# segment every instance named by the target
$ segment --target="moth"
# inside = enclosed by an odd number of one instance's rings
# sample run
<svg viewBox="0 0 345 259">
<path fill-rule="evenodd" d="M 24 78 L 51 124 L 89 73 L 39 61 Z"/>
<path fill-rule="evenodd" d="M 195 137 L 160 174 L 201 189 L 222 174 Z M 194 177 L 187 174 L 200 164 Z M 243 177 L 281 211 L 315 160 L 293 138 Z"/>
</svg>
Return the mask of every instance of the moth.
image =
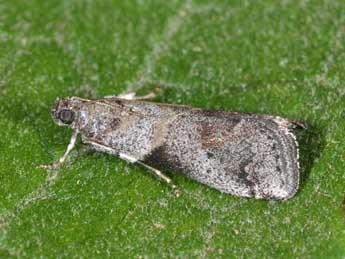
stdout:
<svg viewBox="0 0 345 259">
<path fill-rule="evenodd" d="M 132 93 L 124 95 L 106 97 L 95 100 L 90 100 L 77 97 L 69 97 L 61 100 L 57 98 L 50 112 L 54 121 L 58 126 L 67 126 L 73 129 L 72 137 L 65 153 L 59 160 L 49 165 L 44 165 L 43 168 L 56 168 L 65 161 L 68 155 L 75 145 L 77 136 L 81 135 L 81 142 L 95 150 L 117 156 L 131 163 L 136 163 L 146 168 L 162 180 L 169 184 L 179 196 L 180 191 L 172 180 L 161 171 L 168 170 L 181 173 L 194 180 L 225 193 L 243 197 L 250 197 L 269 200 L 285 200 L 293 197 L 298 188 L 299 180 L 298 146 L 294 130 L 302 125 L 293 121 L 276 116 L 202 109 L 187 106 L 150 102 L 144 100 L 154 96 L 137 97 Z"/>
</svg>

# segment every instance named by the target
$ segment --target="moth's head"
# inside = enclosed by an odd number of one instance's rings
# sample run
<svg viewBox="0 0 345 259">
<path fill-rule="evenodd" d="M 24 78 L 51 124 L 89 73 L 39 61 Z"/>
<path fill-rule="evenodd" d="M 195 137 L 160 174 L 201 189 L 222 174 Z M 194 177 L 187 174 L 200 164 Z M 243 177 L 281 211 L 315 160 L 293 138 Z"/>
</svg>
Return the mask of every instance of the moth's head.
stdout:
<svg viewBox="0 0 345 259">
<path fill-rule="evenodd" d="M 77 122 L 78 113 L 80 109 L 80 101 L 73 97 L 67 97 L 69 98 L 61 99 L 57 98 L 54 103 L 51 110 L 51 115 L 55 123 L 60 126 L 68 126 L 74 128 L 76 120 Z"/>
</svg>

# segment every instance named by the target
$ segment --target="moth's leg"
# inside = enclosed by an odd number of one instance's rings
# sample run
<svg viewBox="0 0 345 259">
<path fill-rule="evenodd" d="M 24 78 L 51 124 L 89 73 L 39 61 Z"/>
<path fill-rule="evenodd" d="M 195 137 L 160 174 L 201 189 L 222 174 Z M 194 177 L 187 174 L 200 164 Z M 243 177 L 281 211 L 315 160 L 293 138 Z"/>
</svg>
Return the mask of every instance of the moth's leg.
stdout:
<svg viewBox="0 0 345 259">
<path fill-rule="evenodd" d="M 138 161 L 136 162 L 146 168 L 152 172 L 158 177 L 162 180 L 166 182 L 167 184 L 171 186 L 171 187 L 174 191 L 176 196 L 179 197 L 181 195 L 181 191 L 179 189 L 172 180 L 172 179 L 167 176 L 161 172 L 161 171 L 150 166 L 140 161 Z"/>
<path fill-rule="evenodd" d="M 133 100 L 137 97 L 135 97 L 136 93 L 134 92 L 130 92 L 128 93 L 124 93 L 117 96 L 116 97 L 128 100 Z"/>
<path fill-rule="evenodd" d="M 120 158 L 125 160 L 131 163 L 135 163 L 139 164 L 148 169 L 161 179 L 170 185 L 174 191 L 177 197 L 180 196 L 181 192 L 178 188 L 169 177 L 165 175 L 160 171 L 140 161 L 136 158 L 132 156 L 128 155 L 124 153 L 119 153 L 114 150 L 111 148 L 101 144 L 90 141 L 85 141 L 85 139 L 83 143 L 92 145 L 96 150 L 102 151 L 111 154 L 115 155 L 119 155 Z"/>
<path fill-rule="evenodd" d="M 134 96 L 132 100 L 144 100 L 151 99 L 155 98 L 156 94 L 153 92 L 148 93 L 147 95 L 141 96 Z"/>
<path fill-rule="evenodd" d="M 41 165 L 40 167 L 46 169 L 54 169 L 58 168 L 61 164 L 63 164 L 71 150 L 74 148 L 78 134 L 78 131 L 74 131 L 71 137 L 69 145 L 68 145 L 66 150 L 63 156 L 61 157 L 56 161 L 50 164 L 45 165 Z"/>
<path fill-rule="evenodd" d="M 178 188 L 171 179 L 160 171 L 144 163 L 133 157 L 126 154 L 121 153 L 119 154 L 120 158 L 132 163 L 136 163 L 141 165 L 149 170 L 153 173 L 160 179 L 164 181 L 169 185 L 171 186 L 171 187 L 174 191 L 176 196 L 179 197 L 181 194 L 180 190 Z"/>
<path fill-rule="evenodd" d="M 136 95 L 135 92 L 129 92 L 131 93 L 127 93 L 121 94 L 117 96 L 107 96 L 103 98 L 108 98 L 115 97 L 128 100 L 145 100 L 154 98 L 156 96 L 155 93 L 151 92 L 148 94 L 144 96 L 134 96 Z"/>
</svg>

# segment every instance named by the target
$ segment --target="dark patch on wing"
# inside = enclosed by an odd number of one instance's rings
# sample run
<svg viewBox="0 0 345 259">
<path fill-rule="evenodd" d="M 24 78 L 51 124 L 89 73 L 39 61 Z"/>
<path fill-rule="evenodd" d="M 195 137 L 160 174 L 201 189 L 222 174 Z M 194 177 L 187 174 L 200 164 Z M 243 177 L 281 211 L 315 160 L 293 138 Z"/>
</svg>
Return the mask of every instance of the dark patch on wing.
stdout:
<svg viewBox="0 0 345 259">
<path fill-rule="evenodd" d="M 255 185 L 256 184 L 252 181 L 248 179 L 249 174 L 244 171 L 245 170 L 240 170 L 239 174 L 238 175 L 238 182 L 245 185 L 250 188 L 251 187 Z"/>
<path fill-rule="evenodd" d="M 120 118 L 113 118 L 110 123 L 110 126 L 112 130 L 114 130 L 118 128 L 121 122 Z"/>
<path fill-rule="evenodd" d="M 241 162 L 239 165 L 239 170 L 237 175 L 238 177 L 238 182 L 243 184 L 249 188 L 251 192 L 254 192 L 253 188 L 255 185 L 255 183 L 251 180 L 248 179 L 249 175 L 245 168 L 252 163 L 252 161 L 251 159 L 247 159 L 242 161 Z"/>
<path fill-rule="evenodd" d="M 224 121 L 208 120 L 206 119 L 203 121 L 198 122 L 198 131 L 200 135 L 201 141 L 202 146 L 206 149 L 211 148 L 219 148 L 232 141 L 233 141 L 236 136 L 233 132 L 233 128 L 240 122 L 240 118 L 235 118 L 230 120 Z"/>
<path fill-rule="evenodd" d="M 215 156 L 215 154 L 211 152 L 207 152 L 207 155 L 208 159 L 214 158 Z"/>
<path fill-rule="evenodd" d="M 150 165 L 157 166 L 161 168 L 177 171 L 181 171 L 183 168 L 180 163 L 178 157 L 175 157 L 168 153 L 165 145 L 163 145 L 156 148 L 149 154 L 143 159 L 143 162 L 148 164 Z"/>
</svg>

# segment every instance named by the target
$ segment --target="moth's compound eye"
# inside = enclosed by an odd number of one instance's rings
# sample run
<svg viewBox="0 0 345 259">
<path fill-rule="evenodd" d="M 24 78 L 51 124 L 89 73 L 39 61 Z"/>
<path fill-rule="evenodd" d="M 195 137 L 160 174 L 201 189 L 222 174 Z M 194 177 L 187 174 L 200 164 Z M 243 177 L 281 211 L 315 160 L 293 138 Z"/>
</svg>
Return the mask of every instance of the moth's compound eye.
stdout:
<svg viewBox="0 0 345 259">
<path fill-rule="evenodd" d="M 73 122 L 74 118 L 74 112 L 70 110 L 65 109 L 61 111 L 59 115 L 59 119 L 65 124 L 69 124 Z"/>
</svg>

